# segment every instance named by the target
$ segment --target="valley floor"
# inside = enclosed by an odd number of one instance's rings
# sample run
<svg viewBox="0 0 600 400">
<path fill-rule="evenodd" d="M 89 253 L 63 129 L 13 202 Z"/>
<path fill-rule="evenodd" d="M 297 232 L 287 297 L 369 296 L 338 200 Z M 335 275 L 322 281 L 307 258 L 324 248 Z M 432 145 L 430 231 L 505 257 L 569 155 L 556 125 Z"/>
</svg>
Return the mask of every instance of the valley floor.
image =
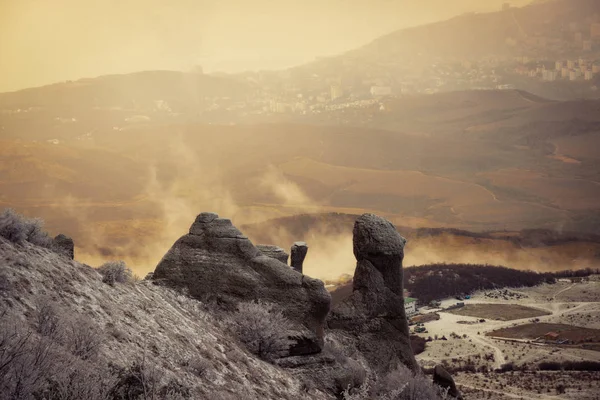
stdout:
<svg viewBox="0 0 600 400">
<path fill-rule="evenodd" d="M 561 282 L 551 285 L 546 284 L 531 288 L 489 291 L 477 293 L 464 304 L 486 304 L 490 307 L 471 307 L 478 316 L 458 315 L 438 309 L 421 309 L 422 313 L 438 311 L 441 319 L 424 324 L 428 332 L 417 335 L 434 340 L 427 343 L 426 350 L 417 356 L 419 363 L 426 368 L 439 363 L 445 364 L 451 369 L 464 369 L 471 366 L 479 373 L 456 373 L 455 380 L 465 393 L 479 393 L 477 398 L 503 399 L 517 398 L 524 399 L 600 399 L 600 372 L 552 371 L 532 371 L 542 362 L 587 361 L 600 362 L 599 340 L 600 330 L 600 280 L 592 278 L 589 282 Z M 589 343 L 567 344 L 561 345 L 531 338 L 532 326 L 539 326 L 538 332 L 544 331 L 545 327 L 569 328 L 573 332 L 584 332 Z M 546 315 L 514 319 L 510 310 L 519 310 L 515 317 L 520 317 L 525 307 Z M 493 336 L 499 329 L 512 328 L 513 335 L 510 339 Z M 512 363 L 515 371 L 500 373 L 492 371 Z M 442 309 L 457 303 L 457 299 L 447 299 L 441 304 Z M 489 315 L 482 315 L 481 310 L 489 310 Z M 465 307 L 463 314 L 467 314 L 469 307 Z M 543 332 L 541 337 L 551 332 Z"/>
</svg>

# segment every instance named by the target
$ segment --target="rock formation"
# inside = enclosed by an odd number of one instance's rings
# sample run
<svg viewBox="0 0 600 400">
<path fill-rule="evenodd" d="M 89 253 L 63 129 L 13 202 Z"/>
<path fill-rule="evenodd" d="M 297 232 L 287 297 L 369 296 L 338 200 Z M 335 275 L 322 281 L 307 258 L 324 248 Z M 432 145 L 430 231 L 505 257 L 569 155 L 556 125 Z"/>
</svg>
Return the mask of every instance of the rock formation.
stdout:
<svg viewBox="0 0 600 400">
<path fill-rule="evenodd" d="M 255 246 L 260 250 L 262 254 L 278 260 L 287 265 L 288 260 L 289 256 L 283 249 L 277 246 L 273 245 L 259 245 L 261 244 Z"/>
<path fill-rule="evenodd" d="M 373 369 L 379 372 L 387 372 L 394 369 L 399 362 L 416 371 L 418 366 L 412 352 L 409 339 L 409 330 L 404 309 L 402 264 L 406 240 L 398 233 L 392 223 L 373 214 L 364 214 L 356 220 L 353 232 L 353 248 L 357 263 L 354 276 L 352 293 L 333 308 L 328 318 L 328 327 L 352 338 L 353 344 L 365 357 Z"/>
<path fill-rule="evenodd" d="M 453 379 L 449 372 L 441 365 L 436 365 L 434 371 L 433 382 L 444 389 L 448 389 L 448 394 L 453 397 L 459 400 L 463 399 L 462 395 L 457 388 Z"/>
<path fill-rule="evenodd" d="M 329 311 L 331 298 L 322 281 L 302 275 L 277 259 L 265 255 L 227 219 L 220 218 L 215 213 L 202 213 L 197 217 L 188 234 L 181 237 L 166 254 L 155 269 L 152 279 L 170 286 L 188 289 L 191 296 L 203 301 L 214 300 L 223 307 L 232 308 L 239 302 L 257 300 L 273 303 L 293 322 L 298 326 L 298 331 L 291 334 L 297 340 L 296 353 L 319 351 L 323 341 L 325 319 Z M 308 335 L 306 328 L 313 333 Z"/>
<path fill-rule="evenodd" d="M 53 240 L 52 247 L 54 251 L 67 257 L 72 260 L 74 259 L 74 241 L 69 237 L 63 234 L 58 234 Z"/>
<path fill-rule="evenodd" d="M 291 267 L 298 272 L 301 273 L 303 272 L 303 262 L 307 254 L 308 250 L 308 245 L 304 242 L 295 242 L 291 248 Z"/>
</svg>

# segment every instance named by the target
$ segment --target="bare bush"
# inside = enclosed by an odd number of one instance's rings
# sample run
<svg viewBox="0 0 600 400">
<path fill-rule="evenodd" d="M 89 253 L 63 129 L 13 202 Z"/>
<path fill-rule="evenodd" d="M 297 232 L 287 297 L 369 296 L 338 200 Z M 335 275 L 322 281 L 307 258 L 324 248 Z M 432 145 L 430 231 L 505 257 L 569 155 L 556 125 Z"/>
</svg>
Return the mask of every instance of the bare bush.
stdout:
<svg viewBox="0 0 600 400">
<path fill-rule="evenodd" d="M 3 213 L 0 216 L 0 235 L 6 239 L 16 244 L 22 244 L 26 239 L 26 230 L 23 222 L 23 218 L 11 209 L 5 209 Z"/>
<path fill-rule="evenodd" d="M 97 270 L 103 277 L 103 282 L 108 284 L 112 286 L 116 283 L 127 283 L 132 282 L 133 278 L 133 274 L 131 270 L 126 265 L 124 261 L 109 261 L 97 268 Z"/>
<path fill-rule="evenodd" d="M 160 386 L 160 375 L 156 367 L 147 365 L 145 357 L 140 361 L 136 361 L 129 367 L 117 370 L 117 374 L 118 378 L 116 383 L 111 390 L 111 398 L 118 400 L 141 399 L 150 399 L 157 398 L 158 391 Z"/>
<path fill-rule="evenodd" d="M 125 368 L 113 367 L 116 373 L 117 378 L 110 391 L 110 399 L 113 400 L 181 400 L 191 398 L 191 390 L 187 387 L 174 380 L 169 380 L 164 386 L 162 383 L 162 373 L 157 366 L 148 361 L 144 352 L 141 359 L 135 361 L 130 366 Z"/>
<path fill-rule="evenodd" d="M 344 394 L 344 400 L 449 400 L 450 398 L 446 391 L 436 385 L 424 375 L 420 373 L 414 374 L 405 366 L 401 365 L 395 370 L 383 377 L 379 377 L 374 374 L 370 374 L 364 384 L 355 390 L 348 389 Z"/>
<path fill-rule="evenodd" d="M 43 303 L 39 301 L 36 317 L 36 324 L 37 332 L 41 335 L 58 341 L 61 333 L 60 330 L 60 319 L 56 307 L 52 304 L 46 301 Z"/>
<path fill-rule="evenodd" d="M 52 240 L 47 233 L 43 231 L 43 221 L 40 219 L 30 219 L 17 213 L 11 209 L 5 209 L 3 213 L 0 216 L 0 236 L 1 236 L 15 244 L 23 244 L 24 242 L 28 242 L 38 246 L 49 248 L 52 244 Z"/>
<path fill-rule="evenodd" d="M 83 360 L 94 359 L 98 354 L 103 338 L 101 331 L 99 331 L 99 327 L 84 318 L 77 318 L 68 324 L 65 335 L 65 345 L 73 355 Z"/>
<path fill-rule="evenodd" d="M 231 324 L 233 329 L 242 343 L 246 346 L 249 351 L 265 360 L 271 361 L 282 356 L 286 355 L 293 341 L 289 339 L 288 333 L 292 328 L 291 322 L 283 315 L 281 311 L 275 309 L 273 304 L 258 301 L 258 302 L 239 303 L 238 310 L 231 315 Z"/>
<path fill-rule="evenodd" d="M 84 399 L 93 400 L 107 400 L 110 388 L 114 385 L 112 376 L 105 366 L 87 361 L 97 353 L 100 336 L 92 324 L 82 319 L 72 320 L 67 316 L 62 314 L 60 309 L 49 302 L 46 307 L 39 307 L 33 330 L 18 318 L 5 312 L 0 317 L 0 399 L 23 400 L 39 399 L 56 400 Z"/>
<path fill-rule="evenodd" d="M 38 395 L 39 398 L 47 399 L 66 400 L 90 399 L 99 400 L 110 400 L 110 390 L 115 384 L 115 378 L 109 373 L 107 369 L 97 367 L 81 361 L 70 359 L 68 363 L 64 363 L 62 369 L 54 376 L 48 379 L 47 384 L 44 389 Z"/>
<path fill-rule="evenodd" d="M 0 319 L 0 399 L 31 399 L 35 393 L 43 389 L 45 382 L 55 371 L 52 365 L 53 356 L 51 352 L 53 347 L 51 341 L 45 338 L 38 338 L 20 321 L 15 317 L 4 313 Z"/>
</svg>

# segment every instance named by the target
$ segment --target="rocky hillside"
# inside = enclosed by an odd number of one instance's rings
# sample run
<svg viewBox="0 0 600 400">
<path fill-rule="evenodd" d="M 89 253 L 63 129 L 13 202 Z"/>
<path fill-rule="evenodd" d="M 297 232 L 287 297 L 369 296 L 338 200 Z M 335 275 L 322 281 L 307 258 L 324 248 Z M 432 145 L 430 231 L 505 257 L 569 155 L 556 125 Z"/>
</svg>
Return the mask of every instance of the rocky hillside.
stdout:
<svg viewBox="0 0 600 400">
<path fill-rule="evenodd" d="M 70 355 L 70 347 L 79 339 L 94 353 L 79 359 L 75 356 L 80 371 L 70 370 L 68 372 L 90 375 L 114 384 L 119 375 L 110 376 L 108 364 L 130 372 L 133 378 L 136 365 L 144 365 L 145 372 L 156 379 L 152 384 L 160 392 L 164 388 L 173 392 L 171 398 L 252 399 L 296 399 L 309 395 L 303 390 L 302 383 L 289 372 L 254 357 L 228 331 L 222 319 L 208 311 L 204 305 L 174 290 L 155 285 L 147 281 L 110 285 L 103 282 L 103 278 L 95 269 L 31 244 L 15 245 L 0 237 L 0 300 L 2 335 L 0 339 L 0 360 L 5 361 L 2 344 L 13 331 L 18 333 L 17 340 L 28 338 L 28 342 L 35 346 L 46 338 L 39 320 L 46 318 L 56 318 L 57 329 L 66 330 L 66 339 L 43 344 L 49 355 L 57 353 L 64 357 Z M 57 367 L 52 360 L 33 376 L 19 376 L 28 382 Z M 324 394 L 314 391 L 309 398 L 327 398 Z M 52 380 L 68 380 L 77 378 L 52 376 Z M 4 387 L 0 391 L 6 394 L 15 387 Z M 23 392 L 23 396 L 2 398 L 30 398 Z"/>
<path fill-rule="evenodd" d="M 391 223 L 373 215 L 360 216 L 354 230 L 359 284 L 350 300 L 330 311 L 330 299 L 321 282 L 302 275 L 297 255 L 294 270 L 283 262 L 282 252 L 267 246 L 256 247 L 228 221 L 208 212 L 199 215 L 187 234 L 182 237 L 162 260 L 154 274 L 143 280 L 134 277 L 122 262 L 110 262 L 96 269 L 73 260 L 73 242 L 61 234 L 55 240 L 44 236 L 40 224 L 6 211 L 0 218 L 0 399 L 324 399 L 343 398 L 348 400 L 369 399 L 423 400 L 448 398 L 445 392 L 417 369 L 411 349 L 401 296 L 403 241 Z M 460 397 L 451 378 L 440 372 L 434 376 L 436 382 Z M 227 272 L 228 279 L 219 279 L 219 264 Z M 377 318 L 368 322 L 371 313 Z"/>
</svg>

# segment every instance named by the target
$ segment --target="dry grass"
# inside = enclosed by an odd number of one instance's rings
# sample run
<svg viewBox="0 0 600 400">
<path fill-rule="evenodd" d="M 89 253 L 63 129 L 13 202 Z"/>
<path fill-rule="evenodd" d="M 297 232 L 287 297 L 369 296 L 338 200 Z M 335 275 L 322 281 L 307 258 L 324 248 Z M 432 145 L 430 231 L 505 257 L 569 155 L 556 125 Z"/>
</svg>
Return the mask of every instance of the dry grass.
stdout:
<svg viewBox="0 0 600 400">
<path fill-rule="evenodd" d="M 545 315 L 550 315 L 551 313 L 546 311 L 529 307 L 513 304 L 467 304 L 464 307 L 448 311 L 447 312 L 458 315 L 503 321 L 508 321 L 520 319 L 537 317 Z"/>
<path fill-rule="evenodd" d="M 595 209 L 597 202 L 594 200 L 600 196 L 600 185 L 593 182 L 579 179 L 563 178 L 551 178 L 542 173 L 518 169 L 505 169 L 487 173 L 482 175 L 489 179 L 493 185 L 503 187 L 511 188 L 540 198 L 563 209 L 572 210 L 588 210 Z"/>
<path fill-rule="evenodd" d="M 559 149 L 560 153 L 579 159 L 590 159 L 594 160 L 598 159 L 600 155 L 597 150 L 600 145 L 600 136 L 595 133 L 590 134 L 586 134 L 574 136 L 569 136 L 556 139 L 552 141 Z"/>
</svg>

